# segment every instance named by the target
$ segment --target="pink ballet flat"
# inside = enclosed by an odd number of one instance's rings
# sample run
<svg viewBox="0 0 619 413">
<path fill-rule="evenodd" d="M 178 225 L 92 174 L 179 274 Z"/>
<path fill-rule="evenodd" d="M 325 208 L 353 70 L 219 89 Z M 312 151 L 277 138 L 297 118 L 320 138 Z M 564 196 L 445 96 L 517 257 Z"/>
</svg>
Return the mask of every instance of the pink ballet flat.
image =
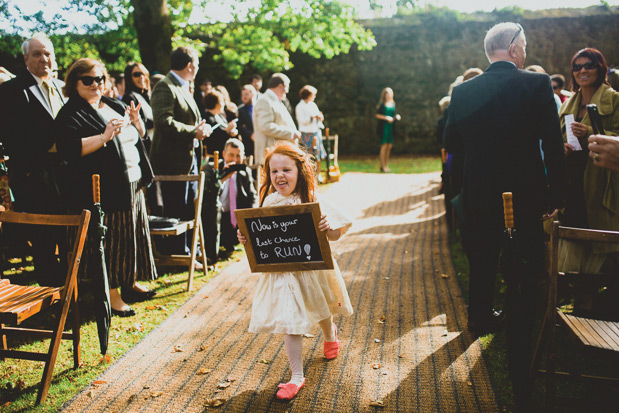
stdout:
<svg viewBox="0 0 619 413">
<path fill-rule="evenodd" d="M 278 385 L 279 390 L 276 395 L 278 399 L 286 400 L 290 400 L 296 396 L 300 389 L 304 387 L 305 379 L 303 381 L 299 386 L 293 383 L 288 383 L 284 384 L 282 383 Z"/>
<path fill-rule="evenodd" d="M 334 323 L 335 337 L 335 341 L 330 342 L 326 341 L 324 343 L 324 355 L 326 359 L 330 360 L 335 358 L 338 356 L 341 343 L 337 338 L 337 327 Z"/>
</svg>

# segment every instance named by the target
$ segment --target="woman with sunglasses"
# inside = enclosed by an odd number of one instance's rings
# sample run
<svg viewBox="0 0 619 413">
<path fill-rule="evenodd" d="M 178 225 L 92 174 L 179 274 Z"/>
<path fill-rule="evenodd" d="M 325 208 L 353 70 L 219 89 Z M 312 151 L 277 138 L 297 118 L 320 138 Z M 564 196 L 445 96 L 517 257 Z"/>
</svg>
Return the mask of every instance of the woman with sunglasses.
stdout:
<svg viewBox="0 0 619 413">
<path fill-rule="evenodd" d="M 592 123 L 587 110 L 587 105 L 595 104 L 600 115 L 601 124 L 607 135 L 619 135 L 619 94 L 608 85 L 606 77 L 608 68 L 605 58 L 599 50 L 592 48 L 586 48 L 577 52 L 571 60 L 571 78 L 573 94 L 561 107 L 559 114 L 564 132 L 566 128 L 566 116 L 573 115 L 574 120 L 569 126 L 572 133 L 578 140 L 582 151 L 569 143 L 565 142 L 569 176 L 569 184 L 565 212 L 561 218 L 562 225 L 605 230 L 616 230 L 619 226 L 619 173 L 600 167 L 598 159 L 588 156 L 588 137 L 593 134 Z M 597 244 L 583 248 L 567 243 L 562 259 L 564 264 L 563 269 L 591 273 L 598 272 L 612 253 L 619 259 L 619 246 Z"/>
<path fill-rule="evenodd" d="M 150 143 L 152 139 L 154 128 L 153 112 L 150 103 L 150 95 L 151 93 L 149 73 L 143 64 L 136 62 L 131 62 L 126 67 L 124 72 L 125 84 L 125 93 L 122 97 L 122 101 L 130 106 L 132 101 L 136 107 L 140 104 L 140 115 L 145 125 L 148 137 L 143 140 L 148 152 L 150 148 Z"/>
<path fill-rule="evenodd" d="M 152 297 L 156 294 L 139 284 L 137 280 L 154 280 L 157 276 L 152 249 L 143 189 L 152 181 L 153 174 L 142 140 L 146 131 L 139 113 L 141 106 L 133 103 L 128 107 L 121 101 L 103 95 L 107 74 L 103 63 L 96 60 L 83 58 L 74 62 L 66 74 L 64 93 L 69 99 L 57 115 L 55 122 L 55 133 L 58 151 L 67 162 L 70 172 L 68 205 L 73 212 L 92 207 L 92 174 L 99 174 L 101 185 L 101 206 L 105 214 L 105 223 L 107 230 L 104 243 L 110 290 L 112 313 L 123 317 L 135 315 L 135 311 L 127 305 L 126 301 L 141 301 Z M 88 257 L 98 252 L 95 236 L 89 235 L 80 271 L 88 273 Z M 123 290 L 122 298 L 119 289 Z"/>
</svg>

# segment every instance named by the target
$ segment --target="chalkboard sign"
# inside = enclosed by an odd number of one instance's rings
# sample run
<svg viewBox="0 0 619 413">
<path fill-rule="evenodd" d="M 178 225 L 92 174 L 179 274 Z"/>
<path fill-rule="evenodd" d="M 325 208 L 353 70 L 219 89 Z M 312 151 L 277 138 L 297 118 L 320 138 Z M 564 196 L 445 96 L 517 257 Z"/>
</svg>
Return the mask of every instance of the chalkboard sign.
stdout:
<svg viewBox="0 0 619 413">
<path fill-rule="evenodd" d="M 321 215 L 318 202 L 298 205 L 256 208 L 248 209 L 238 209 L 234 211 L 241 232 L 247 239 L 245 249 L 252 272 L 270 272 L 293 271 L 334 268 L 329 244 L 325 232 L 319 231 L 318 226 Z"/>
</svg>

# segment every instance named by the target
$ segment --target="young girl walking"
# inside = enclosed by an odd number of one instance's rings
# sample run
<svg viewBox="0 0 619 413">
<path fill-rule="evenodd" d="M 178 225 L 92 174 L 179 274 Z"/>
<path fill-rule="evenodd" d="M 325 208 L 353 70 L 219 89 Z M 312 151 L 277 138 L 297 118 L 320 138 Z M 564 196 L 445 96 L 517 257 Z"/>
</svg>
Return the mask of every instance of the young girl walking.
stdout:
<svg viewBox="0 0 619 413">
<path fill-rule="evenodd" d="M 292 399 L 305 384 L 303 369 L 302 344 L 303 334 L 308 333 L 317 322 L 320 326 L 325 339 L 323 347 L 325 359 L 333 359 L 337 357 L 341 344 L 337 336 L 337 330 L 333 320 L 333 315 L 351 315 L 353 311 L 343 278 L 334 259 L 334 270 L 311 270 L 287 272 L 262 273 L 254 295 L 249 331 L 255 333 L 275 333 L 284 334 L 284 341 L 292 375 L 289 382 L 278 386 L 277 398 L 287 400 Z M 298 147 L 290 142 L 281 142 L 267 154 L 264 163 L 264 177 L 260 192 L 260 207 L 292 205 L 319 201 L 322 214 L 318 229 L 325 232 L 330 241 L 338 240 L 351 225 L 351 221 L 337 208 L 324 199 L 318 198 L 315 189 L 314 164 L 309 156 Z M 238 238 L 241 243 L 246 243 L 246 236 L 239 231 Z"/>
</svg>

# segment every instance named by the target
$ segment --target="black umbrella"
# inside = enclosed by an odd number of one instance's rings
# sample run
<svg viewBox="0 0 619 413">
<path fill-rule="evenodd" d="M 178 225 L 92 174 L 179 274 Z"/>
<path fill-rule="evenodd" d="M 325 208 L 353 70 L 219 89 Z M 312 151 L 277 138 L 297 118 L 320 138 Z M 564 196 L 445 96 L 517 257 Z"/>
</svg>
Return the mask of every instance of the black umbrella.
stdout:
<svg viewBox="0 0 619 413">
<path fill-rule="evenodd" d="M 90 232 L 89 236 L 96 238 L 98 241 L 98 252 L 89 257 L 89 266 L 94 292 L 94 307 L 101 350 L 101 354 L 105 355 L 107 351 L 109 339 L 109 333 L 112 314 L 109 293 L 109 288 L 106 264 L 104 252 L 104 239 L 107 228 L 104 224 L 104 213 L 100 204 L 100 176 L 96 174 L 92 176 L 93 184 L 93 205 Z"/>
</svg>

